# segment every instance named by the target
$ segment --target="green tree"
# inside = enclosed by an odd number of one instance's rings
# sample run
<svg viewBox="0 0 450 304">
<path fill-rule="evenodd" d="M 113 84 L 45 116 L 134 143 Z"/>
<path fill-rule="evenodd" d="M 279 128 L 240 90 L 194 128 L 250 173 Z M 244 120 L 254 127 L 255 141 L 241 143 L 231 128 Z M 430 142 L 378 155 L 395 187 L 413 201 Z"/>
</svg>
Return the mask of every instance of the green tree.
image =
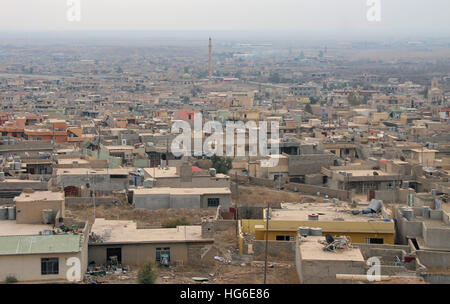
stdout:
<svg viewBox="0 0 450 304">
<path fill-rule="evenodd" d="M 429 98 L 428 97 L 428 87 L 426 87 L 422 93 L 423 93 L 425 99 Z"/>
<path fill-rule="evenodd" d="M 309 96 L 310 104 L 317 104 L 318 100 L 318 98 L 311 96 L 310 98 Z"/>
<path fill-rule="evenodd" d="M 279 73 L 276 72 L 270 75 L 268 80 L 270 81 L 268 82 L 275 83 L 280 83 L 281 79 Z"/>
<path fill-rule="evenodd" d="M 306 105 L 304 110 L 306 111 L 304 112 L 307 112 L 311 114 L 313 113 L 312 108 L 310 104 L 308 104 Z"/>
<path fill-rule="evenodd" d="M 158 272 L 157 266 L 153 260 L 151 260 L 142 266 L 138 272 L 137 278 L 139 284 L 153 284 L 155 283 L 157 278 Z"/>
<path fill-rule="evenodd" d="M 230 169 L 232 168 L 232 158 L 228 157 L 225 157 L 214 155 L 211 157 L 212 167 L 215 168 L 217 173 L 227 174 Z"/>
<path fill-rule="evenodd" d="M 359 97 L 353 92 L 349 94 L 348 99 L 347 97 L 350 106 L 357 106 L 361 104 L 361 101 Z"/>
<path fill-rule="evenodd" d="M 184 217 L 165 219 L 162 223 L 162 227 L 165 228 L 175 228 L 178 226 L 186 226 L 190 224 L 187 218 L 183 216 Z"/>
</svg>

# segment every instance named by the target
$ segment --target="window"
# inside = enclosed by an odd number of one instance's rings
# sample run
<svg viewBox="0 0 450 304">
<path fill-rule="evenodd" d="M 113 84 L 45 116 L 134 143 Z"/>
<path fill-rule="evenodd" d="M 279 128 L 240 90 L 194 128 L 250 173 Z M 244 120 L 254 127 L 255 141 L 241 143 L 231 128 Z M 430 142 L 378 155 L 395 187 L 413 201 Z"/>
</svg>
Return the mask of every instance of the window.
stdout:
<svg viewBox="0 0 450 304">
<path fill-rule="evenodd" d="M 218 207 L 220 203 L 220 199 L 218 198 L 208 198 L 207 205 L 208 203 L 208 207 Z"/>
<path fill-rule="evenodd" d="M 164 254 L 165 254 L 169 255 L 169 262 L 170 260 L 170 248 L 168 247 L 166 248 L 156 248 L 156 252 L 155 257 L 156 262 L 159 263 L 161 262 L 161 255 Z"/>
<path fill-rule="evenodd" d="M 290 241 L 294 240 L 294 237 L 293 236 L 285 235 L 277 235 L 276 238 L 277 241 Z"/>
<path fill-rule="evenodd" d="M 59 259 L 57 258 L 41 258 L 41 274 L 43 275 L 47 275 L 58 274 L 59 272 Z"/>
<path fill-rule="evenodd" d="M 366 243 L 369 244 L 384 244 L 384 239 L 382 238 L 366 238 Z"/>
</svg>

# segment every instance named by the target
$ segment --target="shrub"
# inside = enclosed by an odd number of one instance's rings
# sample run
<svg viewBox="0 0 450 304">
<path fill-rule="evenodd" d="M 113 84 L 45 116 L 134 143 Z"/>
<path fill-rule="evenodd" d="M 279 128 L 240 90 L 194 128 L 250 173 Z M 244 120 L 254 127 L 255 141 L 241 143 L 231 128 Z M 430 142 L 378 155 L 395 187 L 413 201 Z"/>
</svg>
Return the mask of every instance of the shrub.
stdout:
<svg viewBox="0 0 450 304">
<path fill-rule="evenodd" d="M 12 275 L 8 275 L 5 280 L 5 281 L 7 284 L 14 283 L 18 282 L 18 281 L 16 277 Z"/>
<path fill-rule="evenodd" d="M 142 267 L 138 272 L 137 278 L 139 284 L 154 284 L 156 281 L 158 273 L 157 267 L 154 261 L 150 260 L 145 264 Z"/>
<path fill-rule="evenodd" d="M 162 222 L 162 227 L 165 228 L 175 228 L 178 226 L 185 226 L 190 224 L 187 218 L 183 216 L 184 217 L 175 218 L 171 218 L 166 220 Z"/>
</svg>

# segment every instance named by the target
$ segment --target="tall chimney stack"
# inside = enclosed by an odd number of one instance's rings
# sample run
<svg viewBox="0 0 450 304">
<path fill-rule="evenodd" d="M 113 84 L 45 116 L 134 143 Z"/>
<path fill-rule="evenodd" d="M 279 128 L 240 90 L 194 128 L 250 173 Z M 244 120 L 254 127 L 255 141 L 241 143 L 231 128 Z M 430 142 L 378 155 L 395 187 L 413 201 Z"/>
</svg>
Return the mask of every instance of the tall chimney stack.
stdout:
<svg viewBox="0 0 450 304">
<path fill-rule="evenodd" d="M 213 39 L 209 38 L 209 80 L 212 80 L 212 40 Z"/>
</svg>

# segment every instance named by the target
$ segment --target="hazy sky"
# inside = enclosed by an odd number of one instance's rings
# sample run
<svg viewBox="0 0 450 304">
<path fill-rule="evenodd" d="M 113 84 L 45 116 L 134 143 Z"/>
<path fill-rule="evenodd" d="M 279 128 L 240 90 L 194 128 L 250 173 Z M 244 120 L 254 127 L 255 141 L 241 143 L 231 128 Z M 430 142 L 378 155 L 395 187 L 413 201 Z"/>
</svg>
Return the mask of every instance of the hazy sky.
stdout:
<svg viewBox="0 0 450 304">
<path fill-rule="evenodd" d="M 339 32 L 343 33 L 350 32 L 358 33 L 373 32 L 384 34 L 401 33 L 414 33 L 419 31 L 423 33 L 435 32 L 436 34 L 450 36 L 450 0 L 381 0 L 381 22 L 368 22 L 366 18 L 368 7 L 365 0 L 81 0 L 81 22 L 71 22 L 67 21 L 67 0 L 0 0 L 0 31 L 97 30 L 203 30 L 207 31 L 230 30 L 285 30 Z"/>
</svg>

